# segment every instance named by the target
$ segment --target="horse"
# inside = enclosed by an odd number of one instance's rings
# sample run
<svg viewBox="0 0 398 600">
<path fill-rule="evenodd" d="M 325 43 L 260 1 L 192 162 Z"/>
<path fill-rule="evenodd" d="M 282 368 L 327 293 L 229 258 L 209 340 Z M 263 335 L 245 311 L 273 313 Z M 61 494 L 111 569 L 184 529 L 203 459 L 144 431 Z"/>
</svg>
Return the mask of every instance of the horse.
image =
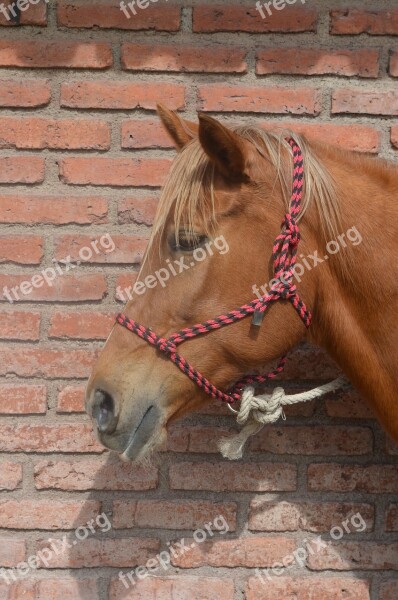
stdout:
<svg viewBox="0 0 398 600">
<path fill-rule="evenodd" d="M 252 125 L 228 127 L 205 113 L 198 113 L 198 123 L 187 120 L 160 104 L 157 114 L 178 149 L 161 194 L 151 236 L 133 292 L 133 296 L 119 316 L 92 371 L 86 390 L 86 407 L 101 443 L 127 460 L 142 460 L 163 444 L 169 424 L 215 398 L 226 401 L 229 407 L 242 396 L 244 386 L 236 387 L 237 382 L 257 384 L 275 377 L 282 370 L 285 359 L 275 362 L 304 340 L 325 349 L 363 398 L 391 438 L 398 443 L 398 369 L 396 348 L 398 340 L 398 235 L 398 168 L 386 161 L 336 147 L 290 132 Z M 271 362 L 276 366 L 267 378 L 258 374 Z"/>
</svg>

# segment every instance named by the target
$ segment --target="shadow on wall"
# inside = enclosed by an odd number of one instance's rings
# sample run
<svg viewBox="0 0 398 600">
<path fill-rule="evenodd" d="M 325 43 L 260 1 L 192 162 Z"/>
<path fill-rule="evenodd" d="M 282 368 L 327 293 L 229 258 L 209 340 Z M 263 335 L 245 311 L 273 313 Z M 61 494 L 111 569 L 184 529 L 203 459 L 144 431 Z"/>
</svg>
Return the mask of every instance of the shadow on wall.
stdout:
<svg viewBox="0 0 398 600">
<path fill-rule="evenodd" d="M 319 589 L 319 597 L 330 598 L 351 597 L 368 599 L 368 584 L 374 570 L 378 570 L 377 585 L 382 571 L 398 570 L 398 555 L 394 541 L 398 527 L 398 505 L 393 503 L 398 491 L 398 448 L 389 444 L 354 390 L 306 405 L 289 407 L 286 421 L 267 427 L 251 441 L 243 459 L 236 462 L 225 461 L 217 453 L 217 441 L 234 429 L 233 417 L 226 408 L 213 403 L 170 428 L 167 444 L 148 467 L 121 462 L 118 456 L 93 447 L 97 455 L 80 457 L 61 455 L 35 460 L 35 485 L 41 495 L 52 498 L 55 507 L 61 492 L 60 502 L 66 502 L 65 494 L 81 503 L 78 518 L 71 518 L 59 508 L 55 519 L 57 529 L 64 519 L 67 542 L 56 544 L 62 552 L 55 552 L 48 541 L 51 533 L 36 536 L 35 551 L 42 551 L 47 572 L 38 570 L 34 600 L 45 600 L 72 597 L 76 600 L 186 600 L 235 599 L 235 591 L 246 591 L 246 600 L 274 600 L 276 594 Z M 337 370 L 326 357 L 316 352 L 312 375 L 316 382 L 318 372 L 335 375 Z M 21 594 L 33 589 L 31 583 L 20 582 L 7 599 L 25 597 Z M 303 361 L 303 349 L 293 355 L 290 375 L 298 376 L 297 367 Z M 299 392 L 301 388 L 287 380 L 285 385 Z M 337 571 L 330 577 L 322 572 L 328 570 Z M 61 539 L 63 535 L 56 531 L 53 538 Z M 311 348 L 304 348 L 309 355 L 315 351 Z"/>
</svg>

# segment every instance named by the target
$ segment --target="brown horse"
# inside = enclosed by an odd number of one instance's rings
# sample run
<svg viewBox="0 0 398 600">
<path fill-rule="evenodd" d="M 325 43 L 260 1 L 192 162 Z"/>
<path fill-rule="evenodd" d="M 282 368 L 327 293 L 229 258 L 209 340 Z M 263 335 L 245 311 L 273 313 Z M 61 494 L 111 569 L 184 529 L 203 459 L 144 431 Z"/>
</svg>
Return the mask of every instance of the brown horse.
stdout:
<svg viewBox="0 0 398 600">
<path fill-rule="evenodd" d="M 305 339 L 326 349 L 363 396 L 392 438 L 398 442 L 398 366 L 396 347 L 398 340 L 398 233 L 398 169 L 388 163 L 293 135 L 303 151 L 305 180 L 303 201 L 299 218 L 301 237 L 299 251 L 304 265 L 296 281 L 300 296 L 313 313 L 312 325 L 307 329 L 289 301 L 274 302 L 260 327 L 253 327 L 248 318 L 183 343 L 179 352 L 217 387 L 226 390 L 245 373 L 262 369 Z M 258 127 L 228 128 L 207 115 L 199 114 L 199 125 L 184 120 L 164 107 L 159 107 L 160 118 L 179 150 L 162 194 L 146 257 L 125 314 L 164 336 L 207 320 L 252 300 L 260 287 L 272 278 L 272 248 L 290 199 L 293 169 L 292 152 L 284 133 L 270 133 Z M 87 412 L 93 416 L 101 443 L 132 460 L 146 455 L 163 441 L 167 424 L 210 399 L 160 351 L 116 323 L 87 384 Z M 199 248 L 201 259 L 195 260 Z"/>
</svg>

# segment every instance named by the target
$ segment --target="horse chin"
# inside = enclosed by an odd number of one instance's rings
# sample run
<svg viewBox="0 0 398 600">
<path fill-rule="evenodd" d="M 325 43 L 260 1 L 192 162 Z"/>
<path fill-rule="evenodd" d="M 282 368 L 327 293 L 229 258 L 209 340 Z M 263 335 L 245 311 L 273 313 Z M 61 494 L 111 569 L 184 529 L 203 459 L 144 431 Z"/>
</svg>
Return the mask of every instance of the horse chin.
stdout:
<svg viewBox="0 0 398 600">
<path fill-rule="evenodd" d="M 164 421 L 164 416 L 158 406 L 154 405 L 149 405 L 139 419 L 129 425 L 125 424 L 121 430 L 110 435 L 100 434 L 96 429 L 96 434 L 98 439 L 102 445 L 118 454 L 123 461 L 130 462 L 139 462 L 145 460 L 157 450 L 163 443 L 167 436 Z"/>
<path fill-rule="evenodd" d="M 153 452 L 158 443 L 162 429 L 162 417 L 161 412 L 157 406 L 153 404 L 146 409 L 138 424 L 134 427 L 130 433 L 125 446 L 121 454 L 121 460 L 133 462 L 141 460 Z"/>
<path fill-rule="evenodd" d="M 121 460 L 125 462 L 132 462 L 140 464 L 150 463 L 152 457 L 160 448 L 167 439 L 166 429 L 162 426 L 155 428 L 148 440 L 142 445 L 133 438 L 124 451 L 120 456 Z"/>
</svg>

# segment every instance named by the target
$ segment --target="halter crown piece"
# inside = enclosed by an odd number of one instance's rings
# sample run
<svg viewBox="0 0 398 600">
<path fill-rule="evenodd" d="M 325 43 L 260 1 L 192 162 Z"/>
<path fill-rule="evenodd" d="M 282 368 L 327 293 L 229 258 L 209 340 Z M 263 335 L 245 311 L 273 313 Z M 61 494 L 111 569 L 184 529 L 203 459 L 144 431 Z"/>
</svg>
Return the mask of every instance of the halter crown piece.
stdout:
<svg viewBox="0 0 398 600">
<path fill-rule="evenodd" d="M 287 140 L 293 151 L 293 183 L 290 207 L 282 222 L 281 231 L 274 243 L 272 252 L 274 276 L 275 281 L 269 293 L 228 313 L 179 331 L 166 338 L 158 336 L 150 329 L 121 313 L 117 315 L 116 322 L 131 331 L 166 355 L 175 365 L 211 397 L 226 402 L 233 412 L 238 414 L 237 422 L 246 425 L 239 434 L 230 439 L 222 440 L 220 447 L 222 454 L 230 459 L 241 457 L 244 444 L 249 436 L 257 432 L 267 423 L 275 422 L 281 415 L 284 419 L 283 405 L 309 400 L 339 388 L 345 383 L 345 379 L 341 378 L 309 392 L 286 397 L 282 388 L 276 388 L 272 395 L 254 396 L 254 384 L 260 385 L 274 378 L 283 371 L 286 361 L 286 356 L 281 357 L 275 369 L 266 375 L 255 374 L 247 375 L 235 384 L 229 392 L 224 392 L 215 386 L 178 353 L 177 346 L 183 342 L 216 329 L 224 327 L 252 315 L 252 324 L 260 327 L 265 313 L 271 304 L 279 300 L 290 301 L 307 328 L 311 325 L 312 315 L 300 297 L 293 281 L 294 269 L 300 236 L 297 219 L 300 212 L 303 193 L 304 173 L 303 157 L 300 146 L 292 137 Z M 241 409 L 235 412 L 231 405 L 241 400 Z"/>
</svg>

